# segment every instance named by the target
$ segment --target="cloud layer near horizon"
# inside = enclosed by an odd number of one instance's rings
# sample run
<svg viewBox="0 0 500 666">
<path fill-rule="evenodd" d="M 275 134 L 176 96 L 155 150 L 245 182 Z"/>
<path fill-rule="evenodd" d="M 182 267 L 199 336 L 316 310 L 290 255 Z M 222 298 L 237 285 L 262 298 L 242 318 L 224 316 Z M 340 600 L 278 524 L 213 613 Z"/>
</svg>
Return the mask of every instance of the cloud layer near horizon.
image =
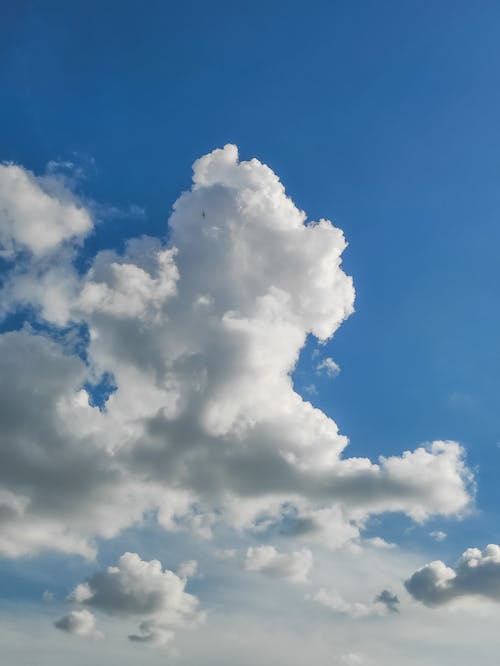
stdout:
<svg viewBox="0 0 500 666">
<path fill-rule="evenodd" d="M 354 295 L 352 280 L 342 271 L 341 256 L 346 246 L 342 232 L 326 220 L 311 223 L 287 196 L 276 174 L 257 160 L 239 162 L 236 146 L 229 145 L 195 161 L 192 188 L 178 197 L 170 217 L 168 241 L 145 237 L 129 241 L 122 255 L 112 251 L 97 253 L 88 271 L 80 275 L 73 264 L 81 244 L 92 228 L 91 214 L 63 179 L 36 176 L 18 166 L 6 165 L 0 169 L 0 241 L 7 274 L 1 292 L 0 313 L 29 309 L 39 325 L 0 334 L 0 416 L 2 424 L 0 483 L 0 554 L 12 557 L 53 549 L 93 557 L 95 536 L 110 538 L 140 519 L 146 510 L 156 510 L 159 524 L 167 530 L 187 529 L 208 538 L 221 526 L 257 532 L 286 520 L 294 524 L 297 539 L 313 542 L 319 533 L 333 549 L 356 537 L 369 514 L 401 511 L 419 522 L 434 514 L 460 515 L 471 501 L 471 475 L 464 462 L 464 451 L 456 442 L 440 441 L 375 462 L 343 455 L 348 442 L 334 421 L 295 392 L 291 376 L 308 334 L 326 342 L 353 311 Z M 93 405 L 92 388 L 107 376 L 116 388 L 102 410 Z M 317 365 L 328 370 L 331 359 L 326 358 Z"/>
</svg>

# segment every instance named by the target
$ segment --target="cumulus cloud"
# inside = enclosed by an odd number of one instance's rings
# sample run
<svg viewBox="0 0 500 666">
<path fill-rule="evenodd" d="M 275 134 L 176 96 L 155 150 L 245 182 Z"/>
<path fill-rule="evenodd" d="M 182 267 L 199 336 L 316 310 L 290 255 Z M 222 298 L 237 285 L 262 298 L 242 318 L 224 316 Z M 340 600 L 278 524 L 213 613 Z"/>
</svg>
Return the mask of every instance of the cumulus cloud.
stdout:
<svg viewBox="0 0 500 666">
<path fill-rule="evenodd" d="M 65 186 L 64 181 L 56 176 L 39 177 L 19 166 L 12 164 L 0 164 L 0 256 L 10 259 L 18 252 L 25 250 L 39 257 L 54 251 L 65 241 L 79 239 L 87 235 L 91 230 L 93 225 L 91 217 L 87 209 L 81 205 L 74 193 Z"/>
<path fill-rule="evenodd" d="M 308 575 L 312 567 L 313 561 L 313 557 L 311 551 L 306 549 L 289 553 L 280 553 L 272 546 L 260 546 L 256 547 L 251 547 L 247 550 L 245 562 L 245 570 L 253 572 L 259 572 L 267 576 L 274 578 L 283 578 L 295 583 L 304 583 L 308 581 Z"/>
<path fill-rule="evenodd" d="M 192 188 L 177 199 L 169 223 L 169 241 L 147 238 L 129 240 L 123 252 L 99 252 L 84 275 L 77 272 L 72 263 L 80 241 L 92 228 L 92 218 L 66 184 L 52 177 L 37 178 L 20 167 L 3 166 L 0 200 L 3 255 L 17 258 L 2 291 L 1 313 L 21 303 L 30 307 L 39 326 L 0 334 L 0 416 L 2 424 L 0 483 L 0 553 L 13 557 L 52 548 L 93 557 L 95 536 L 111 538 L 152 509 L 164 529 L 188 529 L 208 539 L 220 523 L 238 530 L 262 530 L 287 523 L 291 506 L 296 515 L 294 537 L 314 541 L 320 533 L 332 548 L 358 537 L 364 520 L 371 514 L 397 510 L 420 522 L 434 514 L 460 515 L 471 502 L 471 478 L 460 444 L 441 440 L 399 455 L 372 460 L 345 456 L 348 441 L 333 420 L 295 392 L 291 376 L 308 335 L 326 342 L 353 311 L 354 290 L 351 278 L 342 271 L 342 254 L 347 244 L 341 231 L 324 218 L 314 223 L 291 201 L 273 170 L 256 160 L 239 161 L 236 147 L 229 145 L 195 161 Z M 91 388 L 108 376 L 116 387 L 101 410 L 93 404 Z"/>
<path fill-rule="evenodd" d="M 72 611 L 61 618 L 54 623 L 54 626 L 59 629 L 70 634 L 81 636 L 94 636 L 99 635 L 96 629 L 96 618 L 91 612 L 86 609 Z"/>
<path fill-rule="evenodd" d="M 395 594 L 389 590 L 385 589 L 376 596 L 374 602 L 384 604 L 389 612 L 398 612 L 399 600 L 396 594 Z"/>
<path fill-rule="evenodd" d="M 392 549 L 396 547 L 396 544 L 387 541 L 380 537 L 373 537 L 371 538 L 365 539 L 364 543 L 365 543 L 375 548 L 380 549 Z"/>
<path fill-rule="evenodd" d="M 370 603 L 346 601 L 342 596 L 337 593 L 321 588 L 309 598 L 338 613 L 357 619 L 376 616 L 383 616 L 389 613 L 398 613 L 399 599 L 395 594 L 388 590 L 384 590 Z"/>
<path fill-rule="evenodd" d="M 135 553 L 126 552 L 121 556 L 117 565 L 95 574 L 86 582 L 77 585 L 69 597 L 70 601 L 97 609 L 112 616 L 123 617 L 129 616 L 143 618 L 139 626 L 139 633 L 129 636 L 131 641 L 159 644 L 166 644 L 173 640 L 175 629 L 192 627 L 204 621 L 204 614 L 199 608 L 199 599 L 185 591 L 187 577 L 196 571 L 196 562 L 185 563 L 183 575 L 178 575 L 168 569 L 164 569 L 158 560 L 144 561 Z"/>
<path fill-rule="evenodd" d="M 176 292 L 176 284 L 179 276 L 175 265 L 174 258 L 176 253 L 174 249 L 160 249 L 148 240 L 144 239 L 140 241 L 129 242 L 127 254 L 123 257 L 118 257 L 115 253 L 108 251 L 99 253 L 84 283 L 79 299 L 79 306 L 84 313 L 100 313 L 121 319 L 137 320 L 138 317 L 151 316 Z M 133 262 L 131 257 L 134 253 L 138 255 L 151 255 L 152 265 L 150 270 Z"/>
<path fill-rule="evenodd" d="M 0 317 L 20 307 L 36 309 L 43 319 L 58 326 L 66 326 L 71 317 L 72 303 L 77 296 L 80 287 L 77 273 L 74 268 L 73 261 L 86 236 L 92 232 L 94 224 L 92 213 L 74 192 L 72 179 L 49 168 L 46 175 L 38 176 L 18 165 L 5 164 L 0 166 L 0 258 L 4 259 L 0 292 Z"/>
<path fill-rule="evenodd" d="M 406 590 L 416 599 L 428 606 L 438 606 L 462 597 L 476 596 L 489 599 L 496 602 L 500 601 L 500 546 L 491 543 L 482 551 L 477 548 L 469 548 L 462 554 L 455 567 L 450 567 L 438 559 L 417 570 L 405 583 Z"/>
</svg>

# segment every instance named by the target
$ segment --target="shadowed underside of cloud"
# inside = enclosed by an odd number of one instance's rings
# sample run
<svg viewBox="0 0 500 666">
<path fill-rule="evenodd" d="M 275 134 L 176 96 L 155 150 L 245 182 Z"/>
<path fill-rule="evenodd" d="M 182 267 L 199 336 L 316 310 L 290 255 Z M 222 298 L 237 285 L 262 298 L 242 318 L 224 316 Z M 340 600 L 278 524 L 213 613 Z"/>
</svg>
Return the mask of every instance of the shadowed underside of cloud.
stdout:
<svg viewBox="0 0 500 666">
<path fill-rule="evenodd" d="M 45 332 L 38 333 L 29 326 L 0 335 L 0 419 L 2 423 L 0 481 L 0 553 L 11 557 L 51 549 L 94 556 L 93 537 L 112 537 L 153 508 L 165 529 L 189 529 L 207 538 L 222 524 L 241 530 L 282 523 L 293 509 L 297 528 L 295 537 L 306 541 L 319 537 L 333 548 L 359 536 L 360 526 L 369 514 L 398 510 L 419 521 L 433 514 L 460 515 L 470 503 L 471 477 L 459 444 L 441 440 L 399 456 L 371 460 L 344 456 L 348 439 L 339 433 L 336 423 L 294 391 L 291 375 L 308 334 L 326 342 L 353 311 L 353 281 L 342 271 L 341 256 L 346 246 L 342 232 L 326 220 L 311 223 L 288 197 L 275 173 L 257 160 L 239 162 L 236 147 L 229 145 L 195 162 L 192 188 L 178 198 L 169 222 L 169 243 L 146 237 L 129 241 L 123 253 L 99 252 L 86 273 L 80 275 L 73 265 L 81 243 L 92 227 L 91 214 L 58 176 L 38 177 L 15 165 L 0 168 L 0 240 L 7 273 L 0 293 L 0 313 L 28 307 Z M 102 410 L 94 406 L 88 389 L 106 375 L 117 386 Z"/>
<path fill-rule="evenodd" d="M 477 548 L 469 548 L 462 554 L 455 567 L 450 567 L 439 560 L 429 563 L 414 573 L 405 583 L 406 590 L 416 599 L 429 606 L 438 606 L 462 597 L 477 596 L 500 602 L 500 546 L 491 543 L 482 551 Z"/>
</svg>

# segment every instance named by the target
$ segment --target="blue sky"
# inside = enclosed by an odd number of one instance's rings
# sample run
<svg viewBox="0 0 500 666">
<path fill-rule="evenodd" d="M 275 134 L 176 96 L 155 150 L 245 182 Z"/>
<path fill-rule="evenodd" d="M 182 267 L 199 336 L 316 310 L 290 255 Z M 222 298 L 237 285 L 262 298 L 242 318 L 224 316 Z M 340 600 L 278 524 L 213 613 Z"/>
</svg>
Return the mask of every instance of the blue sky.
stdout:
<svg viewBox="0 0 500 666">
<path fill-rule="evenodd" d="M 128 3 L 1 2 L 0 49 L 0 159 L 41 175 L 52 160 L 59 179 L 91 213 L 94 225 L 75 261 L 82 276 L 102 249 L 122 252 L 127 239 L 143 235 L 165 238 L 167 220 L 179 195 L 191 186 L 191 166 L 196 159 L 228 144 L 237 144 L 241 161 L 255 157 L 276 172 L 292 201 L 312 219 L 327 218 L 343 231 L 349 245 L 342 255 L 344 272 L 353 277 L 356 292 L 355 311 L 323 347 L 310 337 L 293 375 L 296 390 L 335 421 L 350 441 L 347 455 L 363 457 L 395 456 L 434 440 L 453 440 L 463 445 L 478 488 L 473 512 L 461 519 L 436 513 L 423 526 L 393 513 L 367 518 L 366 536 L 382 536 L 413 557 L 440 559 L 452 565 L 465 549 L 499 542 L 497 481 L 500 452 L 498 414 L 500 365 L 498 292 L 500 273 L 498 258 L 500 199 L 500 104 L 498 31 L 500 7 L 494 2 L 339 2 L 170 3 L 149 1 Z M 102 541 L 101 562 L 108 565 L 133 545 L 145 557 L 162 559 L 160 550 L 171 548 L 175 562 L 192 558 L 184 550 L 203 551 L 194 559 L 210 558 L 193 537 L 155 533 L 151 526 L 132 525 L 114 541 Z M 41 555 L 25 565 L 9 558 L 0 561 L 0 576 L 19 582 L 7 586 L 9 598 L 38 596 L 37 571 L 45 581 L 55 556 L 69 590 L 89 574 L 93 565 L 84 565 L 85 575 L 75 575 L 75 556 Z M 316 371 L 313 349 L 335 360 L 342 370 L 334 379 Z M 1 330 L 18 329 L 27 310 L 11 307 Z M 354 650 L 340 653 L 338 663 L 357 663 Z M 449 536 L 438 544 L 428 535 L 431 530 L 443 530 Z M 234 538 L 225 534 L 221 548 L 238 548 Z M 32 325 L 44 327 L 42 316 L 30 314 Z M 204 585 L 194 580 L 200 598 Z M 210 598 L 210 576 L 204 576 Z"/>
</svg>

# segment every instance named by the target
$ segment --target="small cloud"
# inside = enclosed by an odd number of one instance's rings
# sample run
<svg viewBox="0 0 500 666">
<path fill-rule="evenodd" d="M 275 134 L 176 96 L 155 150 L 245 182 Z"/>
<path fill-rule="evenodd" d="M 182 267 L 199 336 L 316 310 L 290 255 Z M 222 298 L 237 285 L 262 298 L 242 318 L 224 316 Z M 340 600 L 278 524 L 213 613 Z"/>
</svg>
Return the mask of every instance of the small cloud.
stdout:
<svg viewBox="0 0 500 666">
<path fill-rule="evenodd" d="M 47 173 L 51 174 L 63 172 L 68 172 L 74 173 L 75 167 L 74 162 L 67 160 L 51 160 L 46 164 L 46 169 Z"/>
<path fill-rule="evenodd" d="M 185 591 L 187 576 L 196 572 L 196 562 L 192 560 L 182 563 L 178 574 L 163 568 L 158 560 L 144 561 L 135 553 L 125 553 L 120 558 L 117 566 L 109 566 L 106 570 L 96 573 L 86 582 L 78 585 L 69 597 L 71 601 L 93 607 L 115 617 L 138 617 L 143 618 L 139 625 L 139 633 L 128 636 L 131 641 L 164 646 L 172 640 L 176 629 L 193 627 L 204 621 L 205 615 L 199 609 L 198 599 Z M 91 621 L 92 614 L 84 609 L 69 614 L 55 624 L 59 628 L 74 633 L 78 633 L 73 627 L 85 626 L 78 632 L 82 633 Z"/>
<path fill-rule="evenodd" d="M 388 590 L 383 590 L 371 603 L 357 602 L 351 602 L 346 600 L 338 593 L 321 588 L 313 596 L 306 597 L 315 601 L 340 614 L 348 616 L 354 619 L 386 615 L 390 613 L 398 612 L 397 607 L 399 603 L 398 597 Z"/>
<path fill-rule="evenodd" d="M 97 203 L 93 202 L 92 207 L 96 218 L 103 221 L 103 219 L 111 221 L 118 220 L 144 220 L 146 217 L 146 210 L 142 207 L 132 203 L 131 205 L 122 207 Z"/>
<path fill-rule="evenodd" d="M 384 604 L 389 612 L 395 613 L 399 613 L 398 605 L 399 607 L 399 599 L 396 594 L 392 593 L 390 590 L 384 589 L 381 593 L 376 596 L 374 602 Z"/>
<path fill-rule="evenodd" d="M 55 627 L 69 634 L 81 636 L 96 636 L 100 634 L 96 629 L 96 618 L 91 612 L 85 609 L 72 611 L 55 622 L 54 623 Z"/>
<path fill-rule="evenodd" d="M 365 539 L 365 543 L 375 548 L 382 549 L 392 549 L 398 546 L 394 543 L 385 541 L 383 538 L 377 536 L 371 538 Z"/>
<path fill-rule="evenodd" d="M 337 363 L 331 358 L 327 357 L 316 366 L 316 370 L 319 375 L 322 371 L 330 378 L 334 378 L 339 374 L 341 370 Z"/>
<path fill-rule="evenodd" d="M 181 563 L 177 571 L 177 575 L 182 579 L 186 579 L 192 577 L 196 575 L 198 571 L 198 564 L 196 560 L 188 560 Z"/>
<path fill-rule="evenodd" d="M 430 532 L 430 535 L 435 541 L 440 542 L 447 538 L 447 533 L 443 531 L 437 530 L 438 531 L 434 531 Z"/>
</svg>

